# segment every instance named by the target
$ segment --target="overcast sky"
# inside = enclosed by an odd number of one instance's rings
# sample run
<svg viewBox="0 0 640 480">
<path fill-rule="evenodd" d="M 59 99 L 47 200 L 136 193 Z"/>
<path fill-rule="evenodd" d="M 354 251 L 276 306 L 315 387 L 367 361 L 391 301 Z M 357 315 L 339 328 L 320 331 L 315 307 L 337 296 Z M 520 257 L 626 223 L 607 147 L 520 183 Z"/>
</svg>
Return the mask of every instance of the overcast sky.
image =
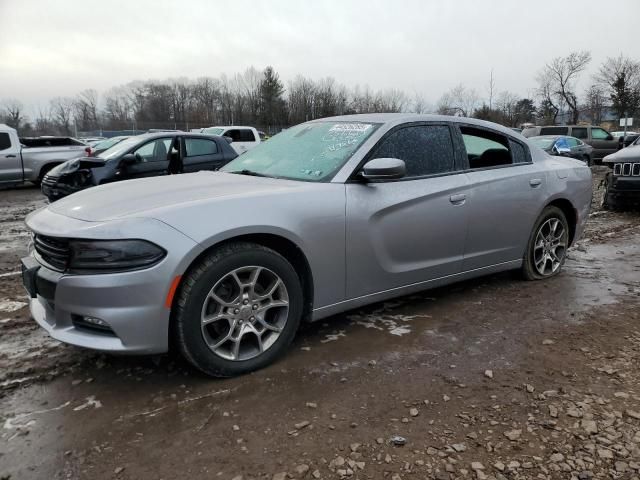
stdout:
<svg viewBox="0 0 640 480">
<path fill-rule="evenodd" d="M 240 72 L 252 65 L 259 69 L 271 64 L 285 82 L 299 73 L 317 79 L 328 75 L 349 86 L 366 84 L 375 89 L 400 88 L 411 94 L 417 92 L 433 103 L 448 89 L 460 82 L 486 96 L 490 72 L 493 67 L 496 88 L 526 96 L 535 88 L 535 75 L 547 61 L 575 50 L 588 49 L 593 56 L 590 73 L 608 56 L 623 54 L 640 60 L 640 45 L 636 33 L 640 11 L 640 0 L 617 0 L 614 4 L 599 0 L 546 1 L 484 0 L 361 0 L 234 0 L 230 1 L 200 0 L 163 1 L 158 0 L 0 0 L 0 98 L 15 97 L 32 107 L 54 96 L 71 96 L 88 87 L 103 93 L 111 87 L 136 80 L 210 76 Z M 590 75 L 584 75 L 580 90 L 587 85 Z"/>
</svg>

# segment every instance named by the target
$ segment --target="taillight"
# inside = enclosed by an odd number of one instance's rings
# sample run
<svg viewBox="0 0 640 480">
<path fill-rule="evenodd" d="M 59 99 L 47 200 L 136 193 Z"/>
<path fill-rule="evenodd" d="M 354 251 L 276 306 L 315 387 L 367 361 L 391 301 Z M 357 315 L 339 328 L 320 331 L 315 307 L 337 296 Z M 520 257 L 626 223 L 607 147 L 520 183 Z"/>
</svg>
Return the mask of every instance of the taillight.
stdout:
<svg viewBox="0 0 640 480">
<path fill-rule="evenodd" d="M 91 147 L 87 147 L 86 146 L 85 151 L 87 154 L 87 156 L 91 157 L 92 155 L 92 151 Z"/>
</svg>

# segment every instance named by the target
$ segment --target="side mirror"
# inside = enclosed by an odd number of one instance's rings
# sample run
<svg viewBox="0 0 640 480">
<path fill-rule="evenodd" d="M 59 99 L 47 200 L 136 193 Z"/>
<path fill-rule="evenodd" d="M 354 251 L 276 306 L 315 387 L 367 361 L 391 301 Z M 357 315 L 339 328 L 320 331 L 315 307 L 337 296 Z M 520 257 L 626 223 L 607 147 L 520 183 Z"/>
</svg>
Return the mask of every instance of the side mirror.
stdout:
<svg viewBox="0 0 640 480">
<path fill-rule="evenodd" d="M 366 180 L 379 180 L 398 179 L 404 177 L 406 174 L 406 166 L 403 160 L 392 158 L 377 158 L 369 161 L 363 166 L 359 174 L 360 177 Z"/>
<path fill-rule="evenodd" d="M 233 143 L 233 139 L 231 138 L 232 137 L 222 135 L 229 144 Z"/>
<path fill-rule="evenodd" d="M 132 165 L 138 162 L 137 156 L 134 153 L 130 153 L 125 155 L 121 158 L 121 163 L 124 165 Z"/>
<path fill-rule="evenodd" d="M 606 138 L 606 140 L 613 140 L 613 136 L 610 134 L 608 134 Z"/>
</svg>

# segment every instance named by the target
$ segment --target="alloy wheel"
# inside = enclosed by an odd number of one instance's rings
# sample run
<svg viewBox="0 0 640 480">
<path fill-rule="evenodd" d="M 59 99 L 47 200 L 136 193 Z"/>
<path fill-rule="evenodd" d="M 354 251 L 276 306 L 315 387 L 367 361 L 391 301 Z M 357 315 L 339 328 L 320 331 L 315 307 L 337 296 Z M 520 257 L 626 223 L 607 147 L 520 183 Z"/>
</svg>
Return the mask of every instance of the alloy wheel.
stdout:
<svg viewBox="0 0 640 480">
<path fill-rule="evenodd" d="M 233 270 L 222 277 L 209 292 L 203 304 L 201 314 L 201 328 L 204 340 L 211 351 L 226 360 L 243 361 L 256 357 L 272 347 L 285 327 L 289 312 L 289 299 L 286 286 L 279 276 L 267 268 L 256 266 L 248 266 Z"/>
<path fill-rule="evenodd" d="M 557 272 L 563 263 L 566 252 L 568 240 L 568 234 L 561 220 L 555 217 L 552 217 L 545 221 L 540 227 L 537 232 L 533 251 L 533 258 L 536 270 L 541 276 L 548 276 Z"/>
</svg>

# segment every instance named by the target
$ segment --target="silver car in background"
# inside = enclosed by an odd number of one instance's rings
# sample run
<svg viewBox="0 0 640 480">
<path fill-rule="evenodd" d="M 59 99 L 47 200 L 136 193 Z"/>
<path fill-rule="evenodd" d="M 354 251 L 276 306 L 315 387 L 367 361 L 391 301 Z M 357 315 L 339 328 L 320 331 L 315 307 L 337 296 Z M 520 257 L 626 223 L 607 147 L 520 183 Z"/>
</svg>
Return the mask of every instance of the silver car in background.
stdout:
<svg viewBox="0 0 640 480">
<path fill-rule="evenodd" d="M 34 236 L 34 252 L 22 260 L 23 281 L 31 297 L 31 312 L 36 321 L 54 337 L 67 343 L 106 351 L 145 354 L 166 352 L 173 343 L 192 364 L 211 376 L 231 376 L 266 366 L 287 349 L 301 321 L 316 320 L 370 303 L 490 273 L 520 268 L 526 280 L 544 279 L 559 274 L 568 248 L 581 234 L 591 203 L 591 171 L 582 161 L 549 156 L 516 132 L 492 123 L 465 118 L 406 114 L 374 114 L 327 118 L 293 126 L 226 165 L 220 171 L 138 180 L 101 186 L 74 194 L 28 216 L 27 224 Z"/>
</svg>

